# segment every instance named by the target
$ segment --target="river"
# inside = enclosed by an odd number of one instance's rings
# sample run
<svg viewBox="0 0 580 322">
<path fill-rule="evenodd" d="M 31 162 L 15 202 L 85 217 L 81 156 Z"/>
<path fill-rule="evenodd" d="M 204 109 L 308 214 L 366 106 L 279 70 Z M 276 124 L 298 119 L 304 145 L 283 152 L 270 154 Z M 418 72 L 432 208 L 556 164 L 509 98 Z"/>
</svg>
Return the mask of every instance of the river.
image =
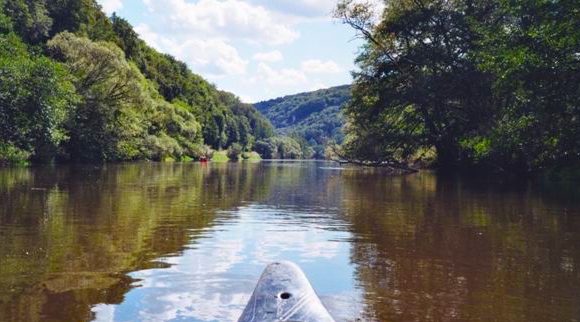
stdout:
<svg viewBox="0 0 580 322">
<path fill-rule="evenodd" d="M 378 170 L 339 167 L 325 162 L 264 162 L 231 164 L 145 163 L 98 166 L 62 166 L 0 169 L 0 321 L 235 321 L 242 311 L 265 265 L 275 260 L 291 260 L 300 265 L 336 321 L 555 321 L 580 321 L 580 192 L 576 184 L 547 185 L 442 176 L 429 172 L 405 176 L 390 176 Z"/>
</svg>

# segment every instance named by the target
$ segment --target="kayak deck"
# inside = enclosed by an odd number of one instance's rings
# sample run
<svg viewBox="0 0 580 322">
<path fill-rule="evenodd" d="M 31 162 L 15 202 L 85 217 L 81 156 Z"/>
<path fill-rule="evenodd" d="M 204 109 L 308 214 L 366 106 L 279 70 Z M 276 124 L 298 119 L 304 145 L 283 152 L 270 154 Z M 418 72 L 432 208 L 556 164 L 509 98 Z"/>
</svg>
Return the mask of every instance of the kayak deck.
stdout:
<svg viewBox="0 0 580 322">
<path fill-rule="evenodd" d="M 305 322 L 335 322 L 322 303 L 302 271 L 296 264 L 289 262 L 276 262 L 268 266 L 260 278 L 251 298 L 238 322 L 259 322 L 282 321 Z"/>
</svg>

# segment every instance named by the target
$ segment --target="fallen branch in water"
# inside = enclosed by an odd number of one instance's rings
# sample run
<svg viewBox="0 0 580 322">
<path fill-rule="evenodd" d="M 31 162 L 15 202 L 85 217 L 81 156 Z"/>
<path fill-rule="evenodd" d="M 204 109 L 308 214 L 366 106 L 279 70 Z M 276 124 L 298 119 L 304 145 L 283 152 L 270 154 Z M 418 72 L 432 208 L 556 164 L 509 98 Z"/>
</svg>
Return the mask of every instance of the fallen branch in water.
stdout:
<svg viewBox="0 0 580 322">
<path fill-rule="evenodd" d="M 340 164 L 350 164 L 367 167 L 386 168 L 395 171 L 400 171 L 404 173 L 416 173 L 420 170 L 411 167 L 407 163 L 394 160 L 385 160 L 367 161 L 349 158 L 344 155 L 334 146 L 332 148 L 334 155 L 338 157 L 329 159 Z"/>
<path fill-rule="evenodd" d="M 396 171 L 401 171 L 409 173 L 415 173 L 419 172 L 419 170 L 411 167 L 405 163 L 395 162 L 384 161 L 380 162 L 367 161 L 353 160 L 336 159 L 331 161 L 337 162 L 340 164 L 350 164 L 354 165 L 367 167 L 386 168 Z"/>
</svg>

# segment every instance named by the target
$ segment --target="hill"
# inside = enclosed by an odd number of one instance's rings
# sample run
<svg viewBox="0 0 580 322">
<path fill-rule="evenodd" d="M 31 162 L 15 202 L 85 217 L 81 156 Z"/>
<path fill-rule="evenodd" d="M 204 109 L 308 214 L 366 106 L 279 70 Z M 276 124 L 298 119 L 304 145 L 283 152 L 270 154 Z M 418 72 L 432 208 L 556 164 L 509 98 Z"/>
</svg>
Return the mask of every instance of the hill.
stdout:
<svg viewBox="0 0 580 322">
<path fill-rule="evenodd" d="M 242 103 L 235 95 L 221 91 L 172 56 L 158 52 L 143 41 L 126 20 L 117 16 L 107 17 L 95 0 L 0 0 L 0 134 L 0 163 L 27 161 L 50 162 L 54 160 L 99 162 L 150 159 L 155 160 L 200 158 L 210 149 L 224 149 L 236 144 L 251 150 L 256 141 L 269 138 L 274 134 L 272 125 L 251 105 Z"/>
<path fill-rule="evenodd" d="M 336 87 L 282 97 L 253 104 L 256 108 L 270 120 L 279 134 L 292 136 L 314 150 L 313 157 L 322 158 L 324 154 L 324 145 L 331 140 L 338 142 L 344 140 L 342 131 L 343 119 L 340 113 L 340 108 L 350 99 L 350 84 Z"/>
</svg>

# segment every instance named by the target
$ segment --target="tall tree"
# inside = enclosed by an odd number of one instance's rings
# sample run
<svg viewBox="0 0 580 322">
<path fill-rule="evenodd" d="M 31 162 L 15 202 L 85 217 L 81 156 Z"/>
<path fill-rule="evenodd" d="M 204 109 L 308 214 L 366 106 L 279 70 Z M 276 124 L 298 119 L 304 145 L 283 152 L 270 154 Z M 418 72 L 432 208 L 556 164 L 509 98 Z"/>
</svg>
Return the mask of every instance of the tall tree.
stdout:
<svg viewBox="0 0 580 322">
<path fill-rule="evenodd" d="M 140 93 L 138 71 L 127 63 L 121 50 L 111 43 L 95 43 L 86 38 L 81 38 L 65 31 L 48 42 L 49 51 L 53 57 L 65 63 L 75 77 L 75 84 L 77 91 L 82 97 L 82 102 L 76 110 L 70 125 L 71 137 L 69 148 L 72 156 L 84 160 L 114 160 L 116 156 L 116 148 L 121 136 L 120 132 L 132 125 L 120 122 L 125 106 L 137 102 Z"/>
<path fill-rule="evenodd" d="M 13 34 L 6 36 L 0 36 L 0 94 L 0 138 L 0 145 L 11 145 L 21 150 L 30 152 L 33 159 L 41 161 L 51 161 L 57 154 L 60 144 L 67 139 L 68 134 L 64 127 L 64 123 L 76 103 L 77 97 L 69 75 L 65 67 L 45 57 L 35 57 L 29 54 L 25 45 Z"/>
<path fill-rule="evenodd" d="M 480 49 L 475 56 L 482 69 L 494 76 L 493 89 L 496 103 L 502 112 L 501 117 L 497 119 L 490 134 L 482 140 L 486 143 L 481 156 L 512 171 L 533 171 L 548 167 L 576 165 L 580 159 L 580 14 L 577 1 L 571 0 L 544 1 L 540 0 L 498 1 L 494 23 L 478 24 L 477 29 L 481 35 Z"/>
<path fill-rule="evenodd" d="M 353 99 L 345 110 L 349 123 L 347 130 L 350 135 L 344 147 L 347 155 L 373 162 L 394 162 L 407 159 L 422 148 L 435 147 L 441 164 L 452 165 L 462 160 L 460 145 L 462 137 L 487 124 L 493 113 L 488 76 L 479 70 L 471 57 L 476 38 L 469 24 L 471 18 L 481 19 L 486 9 L 457 1 L 430 0 L 418 1 L 399 0 L 387 2 L 381 20 L 377 25 L 372 22 L 372 9 L 367 5 L 348 0 L 340 3 L 336 14 L 354 28 L 367 41 L 357 61 L 360 71 L 356 72 Z"/>
<path fill-rule="evenodd" d="M 6 14 L 13 19 L 13 28 L 22 38 L 31 43 L 38 43 L 47 40 L 53 23 L 53 19 L 49 15 L 45 0 L 5 0 L 3 7 Z"/>
</svg>

